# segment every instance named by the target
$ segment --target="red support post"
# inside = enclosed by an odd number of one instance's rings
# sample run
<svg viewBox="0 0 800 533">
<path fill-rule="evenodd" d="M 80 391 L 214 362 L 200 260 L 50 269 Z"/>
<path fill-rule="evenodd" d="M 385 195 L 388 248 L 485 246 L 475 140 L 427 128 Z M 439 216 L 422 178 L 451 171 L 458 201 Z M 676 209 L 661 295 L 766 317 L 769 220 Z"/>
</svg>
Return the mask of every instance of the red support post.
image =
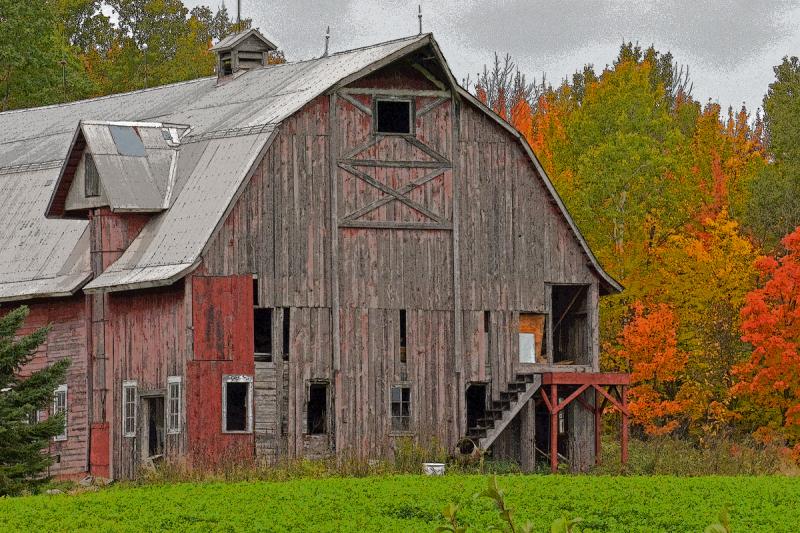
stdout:
<svg viewBox="0 0 800 533">
<path fill-rule="evenodd" d="M 557 391 L 557 384 L 551 384 L 550 389 L 550 394 L 551 396 L 550 403 L 552 407 L 550 411 L 550 454 L 551 470 L 554 475 L 558 470 L 558 413 L 555 408 L 558 404 Z"/>
<path fill-rule="evenodd" d="M 602 462 L 601 443 L 601 432 L 602 424 L 601 419 L 603 407 L 599 404 L 597 391 L 595 389 L 594 394 L 594 433 L 595 455 L 595 464 L 599 466 Z"/>
<path fill-rule="evenodd" d="M 621 436 L 621 461 L 623 465 L 626 465 L 628 460 L 628 427 L 627 392 L 627 386 L 623 385 L 621 387 L 621 403 L 623 408 L 621 417 L 622 421 Z"/>
</svg>

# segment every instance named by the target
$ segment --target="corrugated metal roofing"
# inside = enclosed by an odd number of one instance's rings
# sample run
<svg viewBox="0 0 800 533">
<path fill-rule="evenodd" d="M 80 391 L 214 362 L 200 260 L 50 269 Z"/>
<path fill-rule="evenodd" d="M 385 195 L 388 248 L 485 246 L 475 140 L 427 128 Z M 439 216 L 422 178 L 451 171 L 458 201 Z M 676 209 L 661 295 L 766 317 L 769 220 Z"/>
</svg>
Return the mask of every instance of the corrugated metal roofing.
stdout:
<svg viewBox="0 0 800 533">
<path fill-rule="evenodd" d="M 393 54 L 432 42 L 429 34 L 384 43 L 316 59 L 253 70 L 219 85 L 215 76 L 161 87 L 60 105 L 0 113 L 0 194 L 0 221 L 0 300 L 69 293 L 78 289 L 87 279 L 88 265 L 68 262 L 69 258 L 88 256 L 88 241 L 82 240 L 87 222 L 44 219 L 45 208 L 60 170 L 54 163 L 65 158 L 80 121 L 148 121 L 191 125 L 190 141 L 180 146 L 171 208 L 151 219 L 123 256 L 94 281 L 86 289 L 121 289 L 168 283 L 185 273 L 197 262 L 200 253 L 239 190 L 257 155 L 265 150 L 277 124 L 340 81 Z"/>
</svg>

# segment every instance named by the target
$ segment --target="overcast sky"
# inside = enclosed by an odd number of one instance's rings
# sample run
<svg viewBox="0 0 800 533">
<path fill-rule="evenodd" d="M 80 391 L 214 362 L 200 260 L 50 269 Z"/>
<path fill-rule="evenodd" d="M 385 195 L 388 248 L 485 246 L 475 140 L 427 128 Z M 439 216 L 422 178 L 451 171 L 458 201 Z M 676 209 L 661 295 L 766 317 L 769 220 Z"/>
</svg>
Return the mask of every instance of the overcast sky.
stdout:
<svg viewBox="0 0 800 533">
<path fill-rule="evenodd" d="M 629 40 L 672 52 L 678 62 L 688 66 L 694 86 L 693 95 L 703 103 L 710 98 L 724 106 L 746 103 L 750 109 L 759 106 L 773 75 L 772 67 L 785 55 L 800 55 L 800 0 L 670 0 L 650 3 L 643 0 L 425 0 L 421 1 L 378 0 L 242 0 L 242 17 L 252 17 L 255 25 L 284 50 L 288 60 L 305 59 L 322 54 L 325 26 L 331 25 L 331 50 L 337 51 L 418 33 L 417 4 L 422 4 L 424 32 L 433 32 L 458 79 L 477 72 L 492 60 L 494 51 L 511 54 L 528 77 L 539 80 L 544 72 L 550 81 L 559 81 L 587 63 L 593 63 L 598 71 L 615 58 L 621 41 Z M 223 0 L 184 0 L 189 7 L 204 3 L 216 10 Z M 230 13 L 235 16 L 236 0 L 225 1 Z"/>
</svg>

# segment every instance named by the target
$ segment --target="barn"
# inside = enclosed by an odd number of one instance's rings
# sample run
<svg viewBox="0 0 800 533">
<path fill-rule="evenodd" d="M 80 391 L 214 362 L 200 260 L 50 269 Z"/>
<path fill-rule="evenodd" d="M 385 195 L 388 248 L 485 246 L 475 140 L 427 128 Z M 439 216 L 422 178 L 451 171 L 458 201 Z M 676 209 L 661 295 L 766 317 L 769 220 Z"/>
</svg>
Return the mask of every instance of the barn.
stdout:
<svg viewBox="0 0 800 533">
<path fill-rule="evenodd" d="M 477 446 L 532 471 L 538 462 L 580 470 L 590 467 L 600 454 L 599 426 L 604 408 L 621 411 L 624 456 L 627 433 L 626 375 L 599 373 L 598 300 L 622 288 L 599 264 L 522 136 L 457 84 L 432 34 L 423 34 L 297 62 L 268 65 L 275 45 L 254 29 L 217 43 L 217 76 L 55 106 L 0 113 L 0 313 L 24 303 L 31 309 L 26 329 L 52 323 L 52 331 L 26 372 L 68 356 L 72 361 L 67 381 L 56 390 L 52 409 L 68 413 L 66 430 L 52 441 L 53 475 L 130 479 L 148 464 L 179 460 L 198 467 L 229 461 L 275 461 L 303 457 L 390 458 L 403 438 L 448 448 Z"/>
</svg>

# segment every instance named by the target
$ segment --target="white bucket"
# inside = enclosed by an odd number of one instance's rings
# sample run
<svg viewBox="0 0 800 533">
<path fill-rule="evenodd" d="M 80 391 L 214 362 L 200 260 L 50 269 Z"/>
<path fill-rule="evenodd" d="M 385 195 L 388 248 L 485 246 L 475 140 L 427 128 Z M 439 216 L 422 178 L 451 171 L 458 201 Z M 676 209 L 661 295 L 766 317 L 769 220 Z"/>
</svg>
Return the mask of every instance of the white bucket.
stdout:
<svg viewBox="0 0 800 533">
<path fill-rule="evenodd" d="M 444 475 L 445 471 L 445 463 L 423 463 L 423 470 L 426 475 L 433 476 L 439 476 Z"/>
</svg>

